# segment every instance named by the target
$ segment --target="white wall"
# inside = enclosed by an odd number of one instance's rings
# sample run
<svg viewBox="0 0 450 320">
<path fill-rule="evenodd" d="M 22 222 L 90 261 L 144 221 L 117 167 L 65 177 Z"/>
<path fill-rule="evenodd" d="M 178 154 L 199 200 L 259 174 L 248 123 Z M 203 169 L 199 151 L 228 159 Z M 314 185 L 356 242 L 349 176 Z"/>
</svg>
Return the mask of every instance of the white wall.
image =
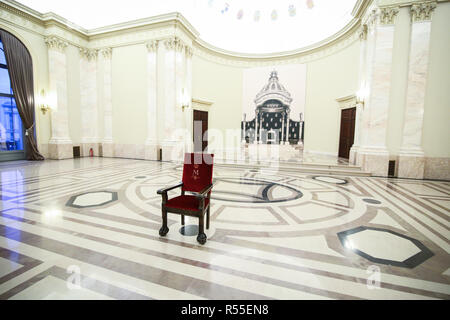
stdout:
<svg viewBox="0 0 450 320">
<path fill-rule="evenodd" d="M 114 143 L 123 144 L 144 144 L 147 137 L 147 79 L 146 75 L 147 69 L 147 62 L 146 58 L 147 50 L 144 44 L 134 45 L 115 48 L 113 49 L 112 71 L 113 137 Z"/>
<path fill-rule="evenodd" d="M 357 91 L 358 72 L 359 64 L 359 40 L 348 47 L 330 56 L 308 63 L 307 70 L 307 83 L 305 117 L 305 128 L 304 145 L 305 151 L 316 152 L 335 155 L 338 153 L 340 128 L 340 109 L 335 99 L 353 94 Z"/>
</svg>

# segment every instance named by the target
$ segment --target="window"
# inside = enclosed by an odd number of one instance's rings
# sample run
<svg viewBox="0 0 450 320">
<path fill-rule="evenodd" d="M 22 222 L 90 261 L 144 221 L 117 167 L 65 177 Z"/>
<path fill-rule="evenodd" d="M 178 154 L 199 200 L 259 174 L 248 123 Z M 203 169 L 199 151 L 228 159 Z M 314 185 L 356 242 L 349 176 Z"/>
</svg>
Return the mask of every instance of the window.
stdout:
<svg viewBox="0 0 450 320">
<path fill-rule="evenodd" d="M 6 151 L 23 150 L 23 135 L 22 122 L 16 106 L 16 104 L 11 86 L 7 65 L 2 42 L 0 40 L 0 151 Z"/>
</svg>

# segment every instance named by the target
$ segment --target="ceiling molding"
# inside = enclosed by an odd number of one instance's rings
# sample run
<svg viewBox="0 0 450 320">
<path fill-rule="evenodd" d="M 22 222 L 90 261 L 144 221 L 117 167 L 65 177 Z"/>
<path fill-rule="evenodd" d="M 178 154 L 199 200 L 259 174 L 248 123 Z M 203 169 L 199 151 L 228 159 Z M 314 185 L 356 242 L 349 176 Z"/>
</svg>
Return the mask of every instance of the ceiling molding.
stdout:
<svg viewBox="0 0 450 320">
<path fill-rule="evenodd" d="M 139 31 L 145 31 L 156 30 L 162 28 L 173 27 L 175 32 L 180 31 L 186 35 L 186 38 L 190 38 L 197 50 L 203 51 L 208 55 L 215 55 L 227 60 L 239 60 L 247 62 L 255 61 L 260 61 L 293 59 L 312 54 L 321 50 L 326 50 L 354 33 L 359 26 L 361 17 L 374 0 L 358 0 L 353 10 L 352 14 L 354 17 L 345 27 L 333 35 L 325 39 L 314 44 L 291 51 L 277 52 L 266 54 L 250 54 L 228 51 L 214 46 L 200 39 L 198 31 L 192 26 L 182 14 L 175 12 L 137 20 L 116 24 L 95 29 L 87 30 L 53 13 L 42 14 L 14 0 L 1 0 L 0 4 L 0 8 L 22 16 L 30 20 L 47 28 L 57 28 L 68 32 L 73 36 L 80 38 L 82 42 L 86 41 L 95 43 L 104 42 L 107 38 L 111 38 Z M 73 38 L 69 41 L 78 44 L 81 42 Z"/>
</svg>

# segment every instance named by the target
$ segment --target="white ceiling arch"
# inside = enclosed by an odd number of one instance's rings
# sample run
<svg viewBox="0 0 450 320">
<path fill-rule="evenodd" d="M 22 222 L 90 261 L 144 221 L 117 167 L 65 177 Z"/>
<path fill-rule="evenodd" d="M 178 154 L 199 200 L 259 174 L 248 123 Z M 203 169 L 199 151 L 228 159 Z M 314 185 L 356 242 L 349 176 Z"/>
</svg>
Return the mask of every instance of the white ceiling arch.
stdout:
<svg viewBox="0 0 450 320">
<path fill-rule="evenodd" d="M 358 0 L 176 0 L 63 0 L 19 0 L 19 2 L 41 13 L 53 12 L 83 28 L 88 30 L 97 28 L 172 12 L 180 12 L 192 25 L 199 33 L 199 38 L 215 47 L 228 51 L 250 54 L 266 54 L 290 51 L 313 45 L 335 34 L 346 26 L 353 18 L 351 12 Z"/>
</svg>

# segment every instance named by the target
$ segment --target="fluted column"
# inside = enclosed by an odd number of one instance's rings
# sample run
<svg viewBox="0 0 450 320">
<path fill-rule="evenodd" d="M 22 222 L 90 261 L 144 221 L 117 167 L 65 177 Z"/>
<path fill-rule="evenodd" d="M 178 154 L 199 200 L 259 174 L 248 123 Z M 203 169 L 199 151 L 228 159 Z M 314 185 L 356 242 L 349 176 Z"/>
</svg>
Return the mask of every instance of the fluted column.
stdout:
<svg viewBox="0 0 450 320">
<path fill-rule="evenodd" d="M 402 145 L 399 153 L 398 176 L 408 178 L 417 178 L 422 179 L 424 176 L 425 159 L 422 147 L 422 136 L 424 108 L 429 55 L 432 13 L 436 6 L 436 2 L 427 2 L 425 3 L 413 4 L 410 11 L 412 24 L 411 29 L 408 79 L 404 123 L 402 141 Z"/>
<path fill-rule="evenodd" d="M 365 82 L 369 93 L 365 100 L 364 110 L 362 116 L 362 126 L 360 132 L 360 146 L 357 153 L 356 160 L 357 164 L 362 166 L 363 170 L 370 172 L 375 175 L 383 176 L 387 176 L 389 159 L 389 155 L 386 144 L 386 138 L 389 103 L 389 98 L 391 83 L 392 56 L 394 37 L 394 30 L 395 18 L 399 10 L 393 6 L 386 8 L 379 8 L 372 11 L 368 17 L 367 22 L 368 27 L 367 40 L 367 52 L 365 56 Z"/>
<path fill-rule="evenodd" d="M 49 93 L 52 97 L 51 126 L 51 138 L 49 141 L 49 159 L 60 159 L 73 158 L 73 145 L 69 134 L 68 117 L 67 73 L 67 68 L 65 48 L 68 46 L 68 43 L 54 36 L 45 37 L 45 42 L 48 48 L 49 83 Z"/>
<path fill-rule="evenodd" d="M 103 138 L 101 142 L 102 148 L 102 157 L 114 157 L 113 135 L 112 120 L 112 48 L 104 48 L 99 50 L 99 56 L 100 62 L 103 66 L 103 90 L 102 94 L 101 101 L 103 108 Z"/>
<path fill-rule="evenodd" d="M 157 111 L 157 66 L 158 44 L 159 44 L 158 40 L 154 40 L 147 43 L 146 46 L 148 51 L 147 56 L 147 91 L 148 95 L 147 106 L 147 139 L 145 145 L 145 159 L 152 160 L 158 160 L 159 147 L 158 142 Z"/>
<path fill-rule="evenodd" d="M 81 141 L 80 146 L 81 156 L 86 157 L 90 155 L 90 149 L 93 149 L 93 156 L 99 156 L 98 118 L 97 82 L 97 60 L 98 50 L 95 49 L 79 48 L 80 58 L 80 100 L 81 122 Z"/>
</svg>

